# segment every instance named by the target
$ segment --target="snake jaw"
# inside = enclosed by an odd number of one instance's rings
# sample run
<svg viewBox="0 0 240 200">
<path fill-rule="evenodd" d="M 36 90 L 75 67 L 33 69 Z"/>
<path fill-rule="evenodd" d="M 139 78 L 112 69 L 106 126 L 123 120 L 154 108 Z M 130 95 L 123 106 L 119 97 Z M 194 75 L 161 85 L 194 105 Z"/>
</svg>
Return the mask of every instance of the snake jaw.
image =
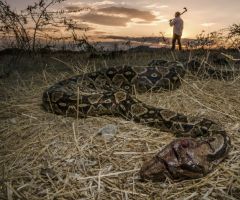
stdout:
<svg viewBox="0 0 240 200">
<path fill-rule="evenodd" d="M 210 161 L 208 156 L 213 152 L 211 147 L 208 142 L 199 140 L 192 138 L 182 138 L 176 140 L 172 142 L 163 149 L 149 161 L 145 162 L 142 167 L 140 171 L 140 175 L 143 180 L 163 181 L 167 177 L 168 177 L 174 180 L 181 180 L 186 179 L 201 178 L 212 170 L 214 162 Z"/>
<path fill-rule="evenodd" d="M 200 178 L 211 172 L 213 168 L 223 160 L 227 155 L 230 149 L 231 144 L 230 139 L 224 130 L 214 125 L 209 130 L 211 137 L 207 137 L 200 140 L 196 138 L 182 138 L 175 140 L 168 145 L 159 152 L 154 158 L 149 161 L 144 163 L 142 169 L 141 167 L 140 175 L 143 180 L 148 179 L 146 180 L 163 181 L 166 176 L 174 180 L 180 180 L 187 179 Z"/>
</svg>

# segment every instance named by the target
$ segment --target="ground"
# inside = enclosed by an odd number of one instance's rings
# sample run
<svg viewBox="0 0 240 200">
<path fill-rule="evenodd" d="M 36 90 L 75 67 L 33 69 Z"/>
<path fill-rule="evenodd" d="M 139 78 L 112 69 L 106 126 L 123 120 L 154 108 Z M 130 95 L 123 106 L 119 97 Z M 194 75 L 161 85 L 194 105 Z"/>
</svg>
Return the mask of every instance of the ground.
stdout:
<svg viewBox="0 0 240 200">
<path fill-rule="evenodd" d="M 234 80 L 228 81 L 208 79 L 202 80 L 194 76 L 187 76 L 182 82 L 182 86 L 178 90 L 154 94 L 137 95 L 142 101 L 155 106 L 166 108 L 189 115 L 202 115 L 222 124 L 231 138 L 232 146 L 229 156 L 211 173 L 204 178 L 179 182 L 174 182 L 168 179 L 164 182 L 141 182 L 138 172 L 144 160 L 148 159 L 175 138 L 171 133 L 162 132 L 157 129 L 151 128 L 118 118 L 108 116 L 94 117 L 83 119 L 68 118 L 49 113 L 42 109 L 41 102 L 42 93 L 48 87 L 58 81 L 76 74 L 94 70 L 111 65 L 131 64 L 140 65 L 146 65 L 150 59 L 157 58 L 174 59 L 170 52 L 150 52 L 146 53 L 132 52 L 115 56 L 95 58 L 85 54 L 59 54 L 30 56 L 26 55 L 15 62 L 10 73 L 0 79 L 0 175 L 0 199 L 135 199 L 240 199 L 240 91 L 240 76 L 236 76 Z M 117 125 L 117 134 L 112 137 L 103 137 L 97 131 L 108 124 Z M 5 54 L 0 61 L 1 68 L 5 68 L 16 58 Z M 186 51 L 185 56 L 192 55 Z"/>
</svg>

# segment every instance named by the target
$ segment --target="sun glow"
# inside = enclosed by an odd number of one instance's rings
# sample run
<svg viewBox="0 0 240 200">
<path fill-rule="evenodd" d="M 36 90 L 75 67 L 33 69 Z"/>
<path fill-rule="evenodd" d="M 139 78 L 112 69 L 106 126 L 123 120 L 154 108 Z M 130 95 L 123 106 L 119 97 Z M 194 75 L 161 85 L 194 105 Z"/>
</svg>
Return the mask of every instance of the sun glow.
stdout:
<svg viewBox="0 0 240 200">
<path fill-rule="evenodd" d="M 184 22 L 184 28 L 182 38 L 194 38 L 204 30 L 207 32 L 217 31 L 239 21 L 239 12 L 240 0 L 231 0 L 232 6 L 227 7 L 228 3 L 215 3 L 223 0 L 214 0 L 210 1 L 206 0 L 202 0 L 201 2 L 185 0 L 179 1 L 174 0 L 162 2 L 163 1 L 146 1 L 142 0 L 134 1 L 100 0 L 96 1 L 84 0 L 80 1 L 76 0 L 68 0 L 61 3 L 60 7 L 53 7 L 51 11 L 55 11 L 60 9 L 65 11 L 66 17 L 70 18 L 79 25 L 84 25 L 86 29 L 78 31 L 79 36 L 84 34 L 90 37 L 97 38 L 102 36 L 111 35 L 129 37 L 159 37 L 163 33 L 165 37 L 172 38 L 172 27 L 170 27 L 168 22 L 173 16 L 176 11 L 182 11 L 181 7 L 185 6 L 188 8 L 188 12 L 182 15 Z M 26 8 L 30 4 L 37 0 L 12 0 L 7 3 L 20 13 L 20 10 Z M 58 31 L 52 29 L 52 34 L 50 27 L 44 27 L 45 32 L 52 37 L 57 36 L 69 37 L 73 34 L 67 29 L 59 28 Z M 89 9 L 77 12 L 75 12 L 81 8 L 89 8 Z M 215 12 L 215 10 L 225 10 L 221 12 Z"/>
</svg>

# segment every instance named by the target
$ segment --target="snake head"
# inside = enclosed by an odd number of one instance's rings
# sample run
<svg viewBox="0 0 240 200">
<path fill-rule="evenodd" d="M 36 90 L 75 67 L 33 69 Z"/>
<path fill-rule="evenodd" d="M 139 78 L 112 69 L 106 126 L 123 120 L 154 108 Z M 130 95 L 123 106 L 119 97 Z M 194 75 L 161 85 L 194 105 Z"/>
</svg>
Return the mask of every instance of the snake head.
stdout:
<svg viewBox="0 0 240 200">
<path fill-rule="evenodd" d="M 144 163 L 140 171 L 140 176 L 142 180 L 163 181 L 168 177 L 174 180 L 192 179 L 196 178 L 200 178 L 210 172 L 215 164 L 220 162 L 215 162 L 211 159 L 209 159 L 209 155 L 215 155 L 216 150 L 212 149 L 211 143 L 207 142 L 209 141 L 198 140 L 194 138 L 180 138 L 182 139 L 177 139 L 172 142 L 164 148 L 156 155 L 150 160 Z M 221 160 L 226 155 L 226 152 L 219 157 L 219 154 L 217 160 Z M 214 138 L 215 143 L 214 143 L 216 147 L 216 141 Z M 216 148 L 220 148 L 219 146 Z"/>
</svg>

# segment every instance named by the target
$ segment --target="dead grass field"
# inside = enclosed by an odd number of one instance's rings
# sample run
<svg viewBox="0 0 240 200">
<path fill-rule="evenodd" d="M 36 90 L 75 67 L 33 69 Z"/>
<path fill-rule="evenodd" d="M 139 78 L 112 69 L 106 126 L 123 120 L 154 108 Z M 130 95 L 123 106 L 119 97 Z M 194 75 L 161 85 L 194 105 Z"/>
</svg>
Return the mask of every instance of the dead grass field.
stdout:
<svg viewBox="0 0 240 200">
<path fill-rule="evenodd" d="M 173 134 L 161 132 L 157 129 L 151 128 L 118 118 L 109 116 L 93 117 L 85 119 L 68 118 L 45 112 L 41 106 L 41 99 L 43 91 L 58 80 L 71 76 L 75 73 L 69 70 L 68 65 L 64 70 L 64 65 L 58 68 L 57 61 L 46 63 L 39 63 L 28 57 L 20 64 L 25 70 L 15 70 L 8 78 L 0 79 L 0 193 L 0 199 L 27 199 L 31 200 L 52 199 L 159 199 L 165 200 L 176 199 L 212 199 L 228 200 L 240 199 L 240 77 L 236 76 L 234 81 L 202 80 L 189 76 L 184 79 L 181 88 L 175 91 L 153 94 L 138 95 L 141 100 L 155 106 L 159 106 L 190 115 L 203 115 L 222 124 L 232 139 L 232 149 L 227 159 L 223 162 L 211 173 L 203 179 L 174 182 L 169 179 L 162 183 L 140 182 L 138 172 L 144 160 L 152 156 L 174 138 Z M 116 62 L 120 64 L 128 63 L 139 64 L 147 64 L 148 59 L 156 58 L 156 55 L 144 56 L 136 54 L 130 58 L 125 57 L 121 63 L 119 57 L 112 61 L 98 61 L 105 65 Z M 114 124 L 119 128 L 115 137 L 106 138 L 98 134 L 98 130 L 108 124 Z M 74 57 L 75 61 L 81 66 L 80 71 L 92 70 L 98 65 L 97 61 L 91 61 L 89 65 L 86 59 Z M 68 62 L 69 66 L 73 66 L 72 62 Z"/>
</svg>

